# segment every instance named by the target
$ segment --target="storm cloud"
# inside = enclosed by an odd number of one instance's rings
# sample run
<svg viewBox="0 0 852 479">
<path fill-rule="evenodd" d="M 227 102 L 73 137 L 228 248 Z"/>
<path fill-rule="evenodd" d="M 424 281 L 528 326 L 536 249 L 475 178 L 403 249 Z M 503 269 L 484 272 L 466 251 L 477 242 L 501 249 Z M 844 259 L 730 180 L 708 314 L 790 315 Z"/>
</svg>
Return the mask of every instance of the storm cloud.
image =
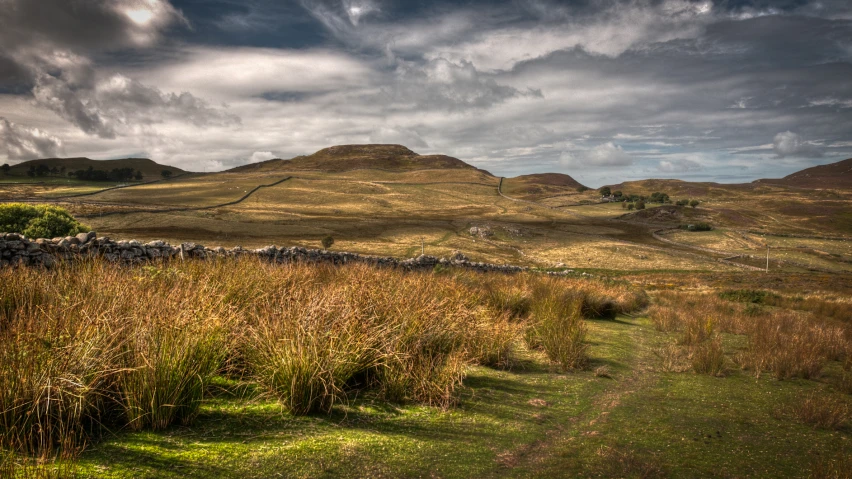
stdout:
<svg viewBox="0 0 852 479">
<path fill-rule="evenodd" d="M 190 169 L 222 168 L 272 157 L 292 157 L 338 143 L 400 142 L 422 153 L 447 153 L 503 176 L 557 170 L 592 185 L 657 175 L 709 180 L 748 181 L 852 156 L 852 5 L 838 0 L 784 2 L 675 0 L 561 2 L 544 0 L 395 2 L 390 0 L 210 1 L 203 4 L 189 0 L 45 1 L 5 0 L 0 16 L 0 110 L 21 139 L 29 133 L 53 138 L 69 154 L 103 157 L 142 152 L 156 160 Z M 22 155 L 5 147 L 0 153 L 13 161 Z"/>
</svg>

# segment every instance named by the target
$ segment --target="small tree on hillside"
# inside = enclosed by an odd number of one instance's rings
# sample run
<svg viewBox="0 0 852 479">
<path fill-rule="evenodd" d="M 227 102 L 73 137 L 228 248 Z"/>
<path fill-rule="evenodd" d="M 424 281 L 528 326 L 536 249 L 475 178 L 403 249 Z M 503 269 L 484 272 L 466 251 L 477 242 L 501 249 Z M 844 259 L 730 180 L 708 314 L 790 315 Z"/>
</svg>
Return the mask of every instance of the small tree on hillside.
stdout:
<svg viewBox="0 0 852 479">
<path fill-rule="evenodd" d="M 605 186 L 606 187 L 601 188 L 599 191 L 602 196 L 610 196 L 611 194 L 611 190 L 610 188 Z"/>
<path fill-rule="evenodd" d="M 4 165 L 0 166 L 0 171 L 2 171 L 3 175 L 8 175 L 11 168 L 10 165 L 6 164 L 2 164 Z"/>
<path fill-rule="evenodd" d="M 638 210 L 642 210 L 646 208 L 645 202 L 640 200 L 640 201 L 636 203 L 636 209 Z"/>
<path fill-rule="evenodd" d="M 321 241 L 321 243 L 324 249 L 330 249 L 334 243 L 334 241 L 333 237 L 329 235 L 329 236 L 324 237 Z"/>
<path fill-rule="evenodd" d="M 635 207 L 634 203 L 628 203 L 627 205 L 627 209 L 629 210 L 633 210 Z"/>
<path fill-rule="evenodd" d="M 161 173 L 161 175 L 163 179 L 167 179 L 171 177 L 173 173 L 169 170 L 162 170 Z"/>
<path fill-rule="evenodd" d="M 143 178 L 142 172 L 137 170 L 134 176 L 135 180 L 137 181 L 141 181 Z"/>
<path fill-rule="evenodd" d="M 700 203 L 701 202 L 697 200 L 693 200 L 689 202 L 689 206 L 693 207 L 691 208 L 696 208 Z"/>
</svg>

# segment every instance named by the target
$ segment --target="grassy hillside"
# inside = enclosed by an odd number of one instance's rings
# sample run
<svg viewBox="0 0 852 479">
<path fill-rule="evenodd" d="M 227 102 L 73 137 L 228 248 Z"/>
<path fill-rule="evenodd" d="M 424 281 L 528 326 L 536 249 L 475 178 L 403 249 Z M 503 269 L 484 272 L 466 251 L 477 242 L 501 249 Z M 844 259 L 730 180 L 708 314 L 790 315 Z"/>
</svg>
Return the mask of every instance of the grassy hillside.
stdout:
<svg viewBox="0 0 852 479">
<path fill-rule="evenodd" d="M 457 158 L 444 155 L 420 155 L 401 145 L 391 145 L 373 144 L 371 145 L 343 145 L 326 148 L 307 156 L 300 156 L 289 160 L 277 159 L 238 167 L 228 171 L 237 173 L 248 172 L 261 172 L 303 170 L 316 170 L 336 172 L 359 169 L 376 169 L 398 171 L 429 169 L 475 169 Z"/>
<path fill-rule="evenodd" d="M 552 197 L 564 197 L 568 199 L 580 201 L 598 196 L 591 193 L 581 194 L 585 187 L 569 175 L 554 173 L 522 175 L 512 178 L 506 178 L 503 182 L 503 192 L 509 196 L 535 201 L 545 200 Z"/>
<path fill-rule="evenodd" d="M 166 165 L 159 164 L 150 159 L 138 158 L 131 158 L 111 160 L 95 160 L 82 157 L 78 158 L 51 158 L 26 161 L 12 166 L 9 175 L 20 177 L 27 177 L 27 171 L 33 166 L 45 165 L 50 168 L 65 168 L 66 173 L 81 170 L 85 170 L 91 167 L 96 170 L 110 171 L 114 169 L 131 168 L 142 173 L 143 179 L 148 181 L 161 178 L 161 171 L 166 170 L 171 171 L 174 176 L 186 172 L 182 169 Z M 0 182 L 4 177 L 0 175 Z"/>
<path fill-rule="evenodd" d="M 782 179 L 763 179 L 753 182 L 760 185 L 769 184 L 791 186 L 801 188 L 844 189 L 852 188 L 852 159 L 848 159 L 842 161 L 826 165 L 822 165 L 805 169 L 787 176 Z"/>
<path fill-rule="evenodd" d="M 295 160 L 275 160 L 223 173 L 184 175 L 169 181 L 98 192 L 96 184 L 52 185 L 0 184 L 0 200 L 49 199 L 80 193 L 97 193 L 83 197 L 58 200 L 102 234 L 143 240 L 164 239 L 175 243 L 193 241 L 209 245 L 260 247 L 268 244 L 316 246 L 328 234 L 335 238 L 335 247 L 362 253 L 407 257 L 421 253 L 421 242 L 429 255 L 449 256 L 458 249 L 475 260 L 554 267 L 558 265 L 585 270 L 732 270 L 762 266 L 754 257 L 764 254 L 767 240 L 778 254 L 772 256 L 772 267 L 798 272 L 810 268 L 846 272 L 852 262 L 852 253 L 836 246 L 852 235 L 852 214 L 848 209 L 852 191 L 795 188 L 779 185 L 730 185 L 649 179 L 612 186 L 626 194 L 647 195 L 659 191 L 669 194 L 672 200 L 693 199 L 701 202 L 697 209 L 647 204 L 649 210 L 629 213 L 619 204 L 601 204 L 597 191 L 580 192 L 570 175 L 530 175 L 502 180 L 502 197 L 498 192 L 499 178 L 454 159 L 421 156 L 395 144 L 333 147 Z M 715 231 L 703 233 L 674 233 L 668 229 L 695 222 L 709 222 Z M 828 244 L 791 243 L 783 238 L 804 236 Z M 741 238 L 742 244 L 734 248 L 730 238 Z"/>
</svg>

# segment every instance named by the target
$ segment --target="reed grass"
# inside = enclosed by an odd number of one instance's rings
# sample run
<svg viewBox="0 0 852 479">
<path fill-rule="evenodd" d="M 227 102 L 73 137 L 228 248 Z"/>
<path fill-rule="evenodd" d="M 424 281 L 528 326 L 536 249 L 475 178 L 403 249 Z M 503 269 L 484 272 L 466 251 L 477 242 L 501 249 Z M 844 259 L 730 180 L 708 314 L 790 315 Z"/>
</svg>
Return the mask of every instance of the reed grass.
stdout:
<svg viewBox="0 0 852 479">
<path fill-rule="evenodd" d="M 235 374 L 252 381 L 294 415 L 330 411 L 354 391 L 372 390 L 387 401 L 414 402 L 446 408 L 454 404 L 468 365 L 511 367 L 520 336 L 525 335 L 563 369 L 581 368 L 586 361 L 584 313 L 600 316 L 602 310 L 628 312 L 646 305 L 644 293 L 626 285 L 530 274 L 502 275 L 467 272 L 415 273 L 357 265 L 273 265 L 254 259 L 221 259 L 141 266 L 119 266 L 96 260 L 62 264 L 52 269 L 0 269 L 0 448 L 3 471 L 15 469 L 18 476 L 49 474 L 51 459 L 73 457 L 100 433 L 101 429 L 162 430 L 174 424 L 189 424 L 196 418 L 208 384 L 217 374 Z"/>
</svg>

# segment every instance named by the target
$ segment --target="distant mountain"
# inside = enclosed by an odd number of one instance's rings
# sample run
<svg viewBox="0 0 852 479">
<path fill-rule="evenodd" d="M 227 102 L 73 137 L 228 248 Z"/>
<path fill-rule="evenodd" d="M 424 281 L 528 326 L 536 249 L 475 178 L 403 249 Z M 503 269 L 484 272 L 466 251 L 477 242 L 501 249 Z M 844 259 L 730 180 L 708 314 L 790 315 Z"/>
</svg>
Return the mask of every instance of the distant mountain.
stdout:
<svg viewBox="0 0 852 479">
<path fill-rule="evenodd" d="M 830 164 L 817 166 L 805 169 L 787 176 L 781 179 L 762 179 L 752 182 L 755 184 L 764 184 L 788 186 L 804 188 L 852 188 L 852 158 Z"/>
<path fill-rule="evenodd" d="M 94 160 L 83 157 L 77 158 L 52 158 L 31 160 L 11 166 L 10 175 L 26 176 L 28 170 L 33 166 L 45 165 L 52 169 L 58 169 L 65 168 L 65 176 L 69 172 L 80 170 L 85 170 L 91 167 L 96 170 L 110 171 L 114 169 L 131 168 L 141 172 L 145 180 L 159 179 L 163 170 L 171 171 L 174 176 L 186 172 L 182 169 L 166 165 L 159 164 L 150 159 L 138 158 L 131 158 L 111 160 Z"/>
<path fill-rule="evenodd" d="M 227 171 L 234 172 L 247 172 L 313 170 L 336 172 L 358 169 L 378 169 L 396 171 L 408 171 L 426 169 L 470 169 L 482 171 L 456 158 L 444 155 L 420 155 L 401 145 L 373 144 L 363 145 L 343 145 L 326 148 L 307 156 L 299 156 L 289 160 L 275 159 L 237 167 Z"/>
</svg>

